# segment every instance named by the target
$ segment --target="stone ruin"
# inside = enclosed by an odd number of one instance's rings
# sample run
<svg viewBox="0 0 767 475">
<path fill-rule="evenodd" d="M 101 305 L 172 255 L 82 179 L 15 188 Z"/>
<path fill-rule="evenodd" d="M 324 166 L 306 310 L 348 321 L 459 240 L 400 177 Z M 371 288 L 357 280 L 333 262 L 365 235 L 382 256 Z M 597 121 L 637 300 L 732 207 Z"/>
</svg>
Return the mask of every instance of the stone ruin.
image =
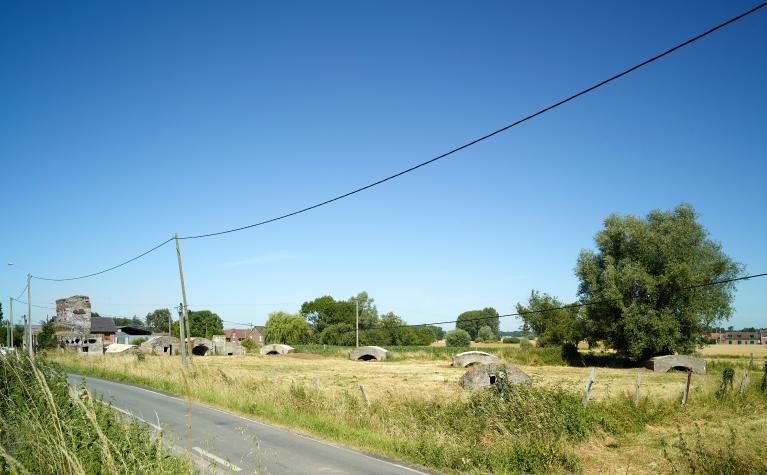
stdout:
<svg viewBox="0 0 767 475">
<path fill-rule="evenodd" d="M 86 334 L 90 333 L 91 327 L 91 303 L 89 297 L 81 295 L 76 295 L 71 297 L 56 300 L 56 315 L 54 318 L 54 323 L 57 328 L 63 332 Z"/>
<path fill-rule="evenodd" d="M 138 349 L 144 353 L 164 356 L 162 355 L 169 356 L 178 355 L 180 351 L 180 341 L 178 338 L 170 336 L 154 336 L 141 344 Z"/>
<path fill-rule="evenodd" d="M 103 340 L 101 335 L 84 333 L 60 331 L 56 333 L 56 336 L 62 346 L 67 350 L 85 354 L 92 356 L 99 356 L 103 354 L 104 350 Z"/>
<path fill-rule="evenodd" d="M 206 338 L 202 337 L 193 337 L 189 339 L 191 344 L 192 350 L 192 355 L 197 356 L 204 356 L 212 354 L 216 350 L 212 341 Z"/>
<path fill-rule="evenodd" d="M 474 367 L 465 373 L 459 380 L 459 384 L 462 388 L 472 390 L 480 389 L 495 386 L 504 381 L 508 384 L 514 385 L 524 383 L 530 380 L 529 376 L 521 370 L 513 365 L 501 363 L 490 363 Z"/>
<path fill-rule="evenodd" d="M 388 350 L 377 346 L 362 346 L 351 351 L 349 357 L 351 360 L 372 361 L 386 361 L 388 354 Z"/>
<path fill-rule="evenodd" d="M 498 357 L 482 351 L 467 351 L 454 356 L 452 362 L 452 366 L 455 367 L 465 368 L 475 364 L 485 364 L 500 363 L 501 361 Z"/>
<path fill-rule="evenodd" d="M 211 342 L 214 350 L 214 354 L 219 355 L 244 355 L 246 352 L 246 348 L 241 345 L 237 340 L 228 342 L 225 335 L 214 335 Z"/>
<path fill-rule="evenodd" d="M 280 344 L 270 344 L 268 345 L 264 345 L 260 350 L 260 355 L 282 355 L 295 352 L 294 348 L 288 345 Z"/>
<path fill-rule="evenodd" d="M 704 359 L 695 357 L 688 355 L 667 355 L 654 357 L 648 360 L 644 365 L 655 372 L 666 372 L 672 369 L 679 369 L 692 372 L 698 374 L 706 374 L 706 363 Z"/>
</svg>

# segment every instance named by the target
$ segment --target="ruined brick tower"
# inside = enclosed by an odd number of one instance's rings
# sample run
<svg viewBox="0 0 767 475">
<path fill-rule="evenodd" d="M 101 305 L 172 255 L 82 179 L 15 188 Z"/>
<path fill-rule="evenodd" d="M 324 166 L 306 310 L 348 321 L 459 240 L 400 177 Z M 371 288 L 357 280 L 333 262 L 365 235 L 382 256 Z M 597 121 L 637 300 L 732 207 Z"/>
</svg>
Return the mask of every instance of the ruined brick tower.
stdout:
<svg viewBox="0 0 767 475">
<path fill-rule="evenodd" d="M 54 323 L 59 330 L 70 332 L 86 334 L 90 333 L 91 325 L 91 303 L 88 296 L 77 295 L 70 297 L 56 300 L 56 314 Z"/>
</svg>

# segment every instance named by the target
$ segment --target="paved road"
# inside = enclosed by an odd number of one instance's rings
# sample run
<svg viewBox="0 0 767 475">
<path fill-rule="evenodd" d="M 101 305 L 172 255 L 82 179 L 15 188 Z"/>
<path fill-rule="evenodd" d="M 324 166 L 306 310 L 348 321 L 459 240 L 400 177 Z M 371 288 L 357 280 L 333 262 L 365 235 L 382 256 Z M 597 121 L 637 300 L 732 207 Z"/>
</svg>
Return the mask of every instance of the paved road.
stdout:
<svg viewBox="0 0 767 475">
<path fill-rule="evenodd" d="M 324 442 L 216 409 L 141 387 L 72 374 L 69 374 L 70 384 L 77 385 L 84 379 L 90 391 L 96 395 L 102 395 L 105 401 L 112 397 L 114 407 L 146 422 L 156 430 L 162 428 L 163 436 L 179 447 L 183 447 L 198 460 L 206 460 L 217 472 L 232 473 L 307 474 L 319 473 L 336 474 L 369 474 L 392 475 L 427 473 L 404 465 Z M 191 429 L 187 428 L 187 409 L 191 411 Z"/>
</svg>

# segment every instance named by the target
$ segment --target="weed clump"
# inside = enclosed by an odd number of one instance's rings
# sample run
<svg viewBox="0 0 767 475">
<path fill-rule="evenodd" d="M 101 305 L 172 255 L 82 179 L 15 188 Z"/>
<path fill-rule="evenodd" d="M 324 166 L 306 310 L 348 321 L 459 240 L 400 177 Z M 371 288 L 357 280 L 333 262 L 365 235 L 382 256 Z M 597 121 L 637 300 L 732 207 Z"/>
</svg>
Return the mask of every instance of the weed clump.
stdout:
<svg viewBox="0 0 767 475">
<path fill-rule="evenodd" d="M 64 373 L 51 366 L 40 363 L 27 357 L 15 355 L 0 356 L 0 473 L 49 473 L 72 474 L 95 473 L 155 473 L 164 474 L 189 472 L 191 468 L 185 461 L 166 455 L 159 440 L 152 438 L 147 427 L 133 423 L 125 423 L 110 407 L 92 399 L 83 386 L 77 391 L 71 391 Z"/>
</svg>

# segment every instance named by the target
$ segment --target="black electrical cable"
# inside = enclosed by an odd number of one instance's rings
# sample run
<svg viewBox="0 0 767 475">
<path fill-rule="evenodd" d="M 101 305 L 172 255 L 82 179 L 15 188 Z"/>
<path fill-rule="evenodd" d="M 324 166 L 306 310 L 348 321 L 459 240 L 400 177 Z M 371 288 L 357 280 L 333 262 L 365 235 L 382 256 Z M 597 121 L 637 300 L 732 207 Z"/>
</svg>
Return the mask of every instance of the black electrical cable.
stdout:
<svg viewBox="0 0 767 475">
<path fill-rule="evenodd" d="M 571 101 L 635 71 L 707 36 L 712 33 L 757 11 L 766 6 L 766 1 L 741 14 L 726 21 L 665 51 L 639 63 L 625 70 L 542 109 L 496 130 L 411 167 L 389 176 L 332 198 L 283 215 L 248 225 L 217 232 L 182 237 L 178 239 L 196 239 L 216 236 L 240 231 L 264 225 L 290 217 L 327 205 L 389 181 L 416 170 L 490 138 Z"/>
</svg>

